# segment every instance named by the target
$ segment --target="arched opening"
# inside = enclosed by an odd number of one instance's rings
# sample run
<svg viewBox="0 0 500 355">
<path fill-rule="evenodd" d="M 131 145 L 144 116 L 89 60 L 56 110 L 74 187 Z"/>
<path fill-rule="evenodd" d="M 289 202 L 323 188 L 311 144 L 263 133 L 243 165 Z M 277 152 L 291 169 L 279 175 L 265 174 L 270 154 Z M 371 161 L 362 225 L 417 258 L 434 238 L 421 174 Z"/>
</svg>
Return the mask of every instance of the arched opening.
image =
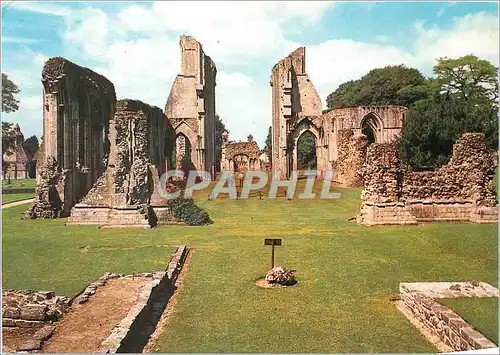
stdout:
<svg viewBox="0 0 500 355">
<path fill-rule="evenodd" d="M 367 138 L 369 144 L 380 142 L 380 138 L 379 138 L 382 127 L 380 120 L 375 114 L 371 113 L 363 118 L 361 125 L 361 131 Z"/>
<path fill-rule="evenodd" d="M 175 140 L 174 144 L 173 155 L 172 160 L 177 164 L 181 163 L 181 168 L 184 172 L 188 172 L 190 170 L 195 170 L 191 155 L 192 151 L 192 146 L 190 141 L 188 137 L 182 133 L 178 133 Z M 180 168 L 177 165 L 176 168 Z"/>
<path fill-rule="evenodd" d="M 297 168 L 300 170 L 317 170 L 317 156 L 316 152 L 317 148 L 316 139 L 315 135 L 310 131 L 306 129 L 299 137 L 297 141 Z"/>
<path fill-rule="evenodd" d="M 234 172 L 243 172 L 243 173 L 249 170 L 249 158 L 248 156 L 243 154 L 238 154 L 240 155 L 235 155 L 233 159 Z"/>
</svg>

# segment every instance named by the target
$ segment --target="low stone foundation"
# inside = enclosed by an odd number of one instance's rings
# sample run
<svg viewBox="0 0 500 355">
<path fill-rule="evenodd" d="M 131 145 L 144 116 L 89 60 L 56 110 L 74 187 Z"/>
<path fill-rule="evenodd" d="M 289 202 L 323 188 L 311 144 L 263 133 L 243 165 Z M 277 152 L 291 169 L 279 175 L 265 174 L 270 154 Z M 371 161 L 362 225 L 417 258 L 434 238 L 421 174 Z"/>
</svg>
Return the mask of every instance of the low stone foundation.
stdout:
<svg viewBox="0 0 500 355">
<path fill-rule="evenodd" d="M 177 249 L 172 258 L 165 273 L 162 273 L 161 278 L 152 280 L 142 291 L 138 297 L 137 302 L 130 310 L 127 315 L 113 330 L 109 336 L 101 345 L 99 352 L 106 353 L 115 353 L 119 352 L 132 353 L 142 352 L 143 347 L 146 345 L 150 335 L 154 332 L 156 326 L 170 298 L 174 293 L 176 281 L 188 253 L 186 246 L 182 246 Z"/>
<path fill-rule="evenodd" d="M 69 299 L 64 296 L 56 296 L 54 292 L 50 291 L 41 291 L 9 290 L 3 293 L 2 300 L 2 332 L 4 343 L 9 343 L 16 346 L 16 349 L 3 348 L 3 351 L 30 351 L 40 349 L 43 343 L 51 336 L 55 329 L 52 323 L 58 321 L 69 306 Z"/>
<path fill-rule="evenodd" d="M 457 351 L 461 351 L 479 349 L 496 348 L 496 345 L 476 330 L 451 309 L 435 301 L 435 298 L 485 297 L 498 297 L 498 290 L 489 284 L 482 282 L 424 282 L 420 283 L 400 283 L 400 293 L 403 304 L 419 322 L 426 331 L 437 337 L 446 345 Z"/>
</svg>

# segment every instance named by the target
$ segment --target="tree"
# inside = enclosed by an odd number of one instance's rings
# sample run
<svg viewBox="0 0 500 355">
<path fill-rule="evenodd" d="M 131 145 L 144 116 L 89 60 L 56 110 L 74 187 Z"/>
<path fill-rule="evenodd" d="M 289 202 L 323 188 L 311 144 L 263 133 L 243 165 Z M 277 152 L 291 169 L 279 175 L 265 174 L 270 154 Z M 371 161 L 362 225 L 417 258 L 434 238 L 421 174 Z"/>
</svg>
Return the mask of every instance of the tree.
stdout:
<svg viewBox="0 0 500 355">
<path fill-rule="evenodd" d="M 7 156 L 12 154 L 15 146 L 15 132 L 11 123 L 6 122 L 2 122 L 2 165 L 4 176 L 8 168 L 8 163 L 3 159 L 6 154 Z"/>
<path fill-rule="evenodd" d="M 266 138 L 264 150 L 268 157 L 270 162 L 272 161 L 272 126 L 270 126 L 268 132 L 268 134 Z"/>
<path fill-rule="evenodd" d="M 398 141 L 398 150 L 401 159 L 415 169 L 434 168 L 447 162 L 451 155 L 454 142 L 465 132 L 484 132 L 489 149 L 496 149 L 498 145 L 498 106 L 495 101 L 496 93 L 491 92 L 491 86 L 498 80 L 496 71 L 491 70 L 494 66 L 473 56 L 466 56 L 458 59 L 438 59 L 438 64 L 433 68 L 437 79 L 429 80 L 427 85 L 428 97 L 415 103 L 409 110 L 407 118 L 403 125 L 401 137 Z"/>
<path fill-rule="evenodd" d="M 439 58 L 433 69 L 434 74 L 435 74 L 443 92 L 459 96 L 466 100 L 472 100 L 479 104 L 488 102 L 495 105 L 498 97 L 498 68 L 486 60 L 481 60 L 473 55 L 467 55 L 457 59 Z"/>
<path fill-rule="evenodd" d="M 18 94 L 20 91 L 16 84 L 11 81 L 6 74 L 2 73 L 2 112 L 10 113 L 19 110 L 19 100 L 15 99 L 15 94 Z"/>
<path fill-rule="evenodd" d="M 220 167 L 220 164 L 222 156 L 222 135 L 226 128 L 224 124 L 220 118 L 218 114 L 215 117 L 215 155 L 216 171 L 218 171 Z"/>
<path fill-rule="evenodd" d="M 398 105 L 409 106 L 422 97 L 418 96 L 408 95 L 409 88 L 419 86 L 425 84 L 425 78 L 417 69 L 405 67 L 404 65 L 397 65 L 374 69 L 370 71 L 360 79 L 343 83 L 333 92 L 327 98 L 327 104 L 328 108 L 352 107 L 368 105 Z"/>
<path fill-rule="evenodd" d="M 316 151 L 315 136 L 309 131 L 305 131 L 299 138 L 297 142 L 298 158 L 298 165 L 299 169 L 316 169 L 317 164 L 316 157 Z"/>
<path fill-rule="evenodd" d="M 35 136 L 37 135 L 33 135 L 25 140 L 23 144 L 26 151 L 29 156 L 33 158 L 35 154 L 39 147 L 39 142 L 37 137 Z"/>
</svg>

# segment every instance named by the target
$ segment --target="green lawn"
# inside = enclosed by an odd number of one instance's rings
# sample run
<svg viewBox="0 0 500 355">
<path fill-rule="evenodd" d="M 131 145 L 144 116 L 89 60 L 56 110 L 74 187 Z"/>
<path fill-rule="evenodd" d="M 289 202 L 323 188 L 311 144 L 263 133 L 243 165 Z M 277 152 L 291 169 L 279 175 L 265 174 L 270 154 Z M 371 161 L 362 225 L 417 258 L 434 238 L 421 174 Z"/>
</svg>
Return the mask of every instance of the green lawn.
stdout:
<svg viewBox="0 0 500 355">
<path fill-rule="evenodd" d="M 14 194 L 2 194 L 2 203 L 4 204 L 8 203 L 13 202 L 24 200 L 34 198 L 34 193 L 16 193 Z"/>
<path fill-rule="evenodd" d="M 36 185 L 36 179 L 11 179 L 9 185 L 7 179 L 2 180 L 2 204 L 18 201 L 27 199 L 34 198 L 34 193 Z M 21 189 L 21 191 L 19 192 L 3 193 L 7 190 L 11 191 L 14 190 L 18 190 Z M 27 192 L 23 190 L 32 188 L 33 192 Z"/>
<path fill-rule="evenodd" d="M 479 298 L 476 297 L 472 298 L 444 299 L 439 299 L 439 302 L 452 309 L 471 325 L 493 342 L 498 345 L 498 303 L 499 299 L 497 297 Z"/>
<path fill-rule="evenodd" d="M 9 184 L 7 179 L 3 179 L 2 182 L 2 189 L 13 188 L 11 189 L 22 188 L 33 188 L 33 190 L 36 186 L 36 179 L 11 179 L 10 181 L 11 183 Z"/>
<path fill-rule="evenodd" d="M 94 227 L 64 227 L 65 220 L 20 220 L 26 206 L 13 207 L 3 211 L 3 286 L 9 288 L 50 289 L 62 294 L 73 295 L 106 271 L 123 272 L 143 272 L 165 268 L 174 245 L 186 244 L 194 249 L 190 266 L 177 301 L 177 305 L 153 350 L 160 352 L 304 352 L 345 353 L 436 352 L 432 347 L 395 307 L 390 300 L 397 295 L 399 282 L 426 281 L 481 280 L 497 286 L 497 226 L 460 223 L 432 223 L 409 227 L 365 227 L 346 221 L 357 214 L 360 201 L 360 189 L 337 189 L 343 194 L 340 200 L 222 200 L 207 201 L 207 191 L 200 194 L 199 205 L 207 209 L 215 224 L 203 227 L 168 226 L 150 230 L 120 229 L 98 229 Z M 297 270 L 298 286 L 286 289 L 262 289 L 254 285 L 254 280 L 264 275 L 270 266 L 270 248 L 263 245 L 264 238 L 283 238 L 283 246 L 277 248 L 276 264 Z"/>
</svg>

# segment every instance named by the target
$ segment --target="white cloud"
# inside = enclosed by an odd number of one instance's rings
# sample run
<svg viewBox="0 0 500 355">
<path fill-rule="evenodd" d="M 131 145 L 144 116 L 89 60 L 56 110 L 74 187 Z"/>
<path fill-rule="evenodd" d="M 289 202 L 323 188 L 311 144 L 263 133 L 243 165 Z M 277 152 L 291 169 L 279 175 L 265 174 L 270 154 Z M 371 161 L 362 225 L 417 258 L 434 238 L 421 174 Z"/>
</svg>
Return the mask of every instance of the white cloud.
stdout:
<svg viewBox="0 0 500 355">
<path fill-rule="evenodd" d="M 2 36 L 2 42 L 4 43 L 8 43 L 27 44 L 31 44 L 39 42 L 39 39 L 27 38 L 20 37 L 16 37 Z"/>
<path fill-rule="evenodd" d="M 450 8 L 456 5 L 456 2 L 449 2 L 442 6 L 438 11 L 436 15 L 438 18 L 444 15 L 445 12 Z"/>
<path fill-rule="evenodd" d="M 18 1 L 5 1 L 1 4 L 3 9 L 8 8 L 13 8 L 24 11 L 42 14 L 46 15 L 61 16 L 67 16 L 71 14 L 71 10 L 63 6 L 57 5 L 52 2 L 40 2 Z"/>
<path fill-rule="evenodd" d="M 262 125 L 268 126 L 270 122 L 270 92 L 268 82 L 255 82 L 253 78 L 239 71 L 242 66 L 270 71 L 271 65 L 300 45 L 286 39 L 285 25 L 293 20 L 295 26 L 307 27 L 316 24 L 325 9 L 333 4 L 326 2 L 259 2 L 225 2 L 156 2 L 149 6 L 130 5 L 112 16 L 97 8 L 76 11 L 66 19 L 64 38 L 73 52 L 70 58 L 83 58 L 77 64 L 88 66 L 104 75 L 114 83 L 118 98 L 135 98 L 163 108 L 175 77 L 180 69 L 180 50 L 178 42 L 180 34 L 189 34 L 202 43 L 205 53 L 213 58 L 217 67 L 217 111 L 223 119 L 227 117 L 227 126 L 236 140 L 247 136 L 250 123 L 254 122 L 253 134 L 260 143 L 264 142 L 267 131 L 258 129 Z"/>
<path fill-rule="evenodd" d="M 313 26 L 319 26 L 320 17 L 331 4 L 324 2 L 263 2 L 259 3 L 231 2 L 158 2 L 146 6 L 131 4 L 112 16 L 98 8 L 75 10 L 66 16 L 66 25 L 63 35 L 65 52 L 60 54 L 80 65 L 86 66 L 106 76 L 114 83 L 118 98 L 133 98 L 164 108 L 173 80 L 180 70 L 180 51 L 178 42 L 180 34 L 190 34 L 202 43 L 205 53 L 211 56 L 217 66 L 216 109 L 231 133 L 231 139 L 242 140 L 251 132 L 262 147 L 271 121 L 271 91 L 268 80 L 273 64 L 301 45 L 288 39 L 293 30 L 307 31 Z M 371 69 L 392 64 L 402 64 L 418 68 L 426 75 L 430 75 L 436 58 L 440 56 L 456 57 L 473 53 L 498 65 L 498 19 L 493 14 L 477 13 L 455 19 L 451 28 L 445 29 L 428 25 L 421 20 L 413 24 L 416 38 L 407 50 L 393 46 L 385 35 L 374 38 L 379 43 L 366 43 L 345 39 L 332 39 L 307 48 L 307 70 L 323 100 L 342 82 L 359 78 Z M 27 122 L 41 133 L 41 96 L 40 74 L 45 56 L 31 53 L 29 65 L 17 66 L 9 68 L 22 89 L 27 106 L 20 111 L 18 118 L 28 117 Z M 49 8 L 52 14 L 62 14 L 65 10 Z M 40 10 L 41 4 L 37 5 L 31 11 Z"/>
<path fill-rule="evenodd" d="M 389 44 L 372 44 L 348 40 L 330 40 L 315 46 L 308 47 L 307 62 L 307 70 L 325 105 L 327 95 L 337 88 L 339 84 L 349 80 L 358 79 L 372 69 L 390 65 L 404 64 L 422 71 L 424 75 L 432 75 L 432 68 L 435 64 L 438 57 L 456 58 L 468 54 L 473 54 L 481 58 L 486 59 L 498 67 L 499 57 L 499 49 L 498 18 L 492 14 L 479 12 L 454 19 L 452 27 L 448 29 L 442 29 L 435 25 L 426 27 L 425 22 L 421 20 L 415 22 L 414 27 L 417 36 L 410 50 L 399 49 Z"/>
</svg>

